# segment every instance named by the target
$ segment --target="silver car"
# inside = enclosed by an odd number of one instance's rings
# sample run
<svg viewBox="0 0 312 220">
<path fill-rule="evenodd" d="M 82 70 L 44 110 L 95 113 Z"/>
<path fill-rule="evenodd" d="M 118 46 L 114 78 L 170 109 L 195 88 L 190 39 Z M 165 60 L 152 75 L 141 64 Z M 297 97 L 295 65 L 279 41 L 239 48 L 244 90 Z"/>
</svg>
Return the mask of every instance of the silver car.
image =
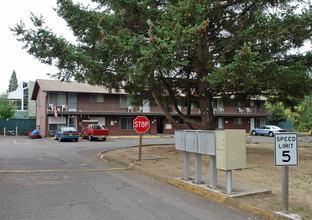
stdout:
<svg viewBox="0 0 312 220">
<path fill-rule="evenodd" d="M 275 133 L 282 132 L 286 132 L 286 130 L 274 125 L 265 125 L 261 126 L 259 128 L 251 129 L 250 132 L 252 135 L 266 135 L 272 137 L 274 137 Z"/>
</svg>

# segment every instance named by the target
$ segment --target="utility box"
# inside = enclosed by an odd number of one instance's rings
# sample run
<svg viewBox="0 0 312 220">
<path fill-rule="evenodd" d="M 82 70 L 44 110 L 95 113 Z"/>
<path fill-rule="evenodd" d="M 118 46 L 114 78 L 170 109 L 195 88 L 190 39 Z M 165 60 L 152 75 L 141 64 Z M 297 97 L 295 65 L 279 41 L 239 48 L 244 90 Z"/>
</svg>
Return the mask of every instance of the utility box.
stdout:
<svg viewBox="0 0 312 220">
<path fill-rule="evenodd" d="M 246 130 L 215 130 L 216 138 L 216 156 L 217 164 L 216 162 L 217 169 L 228 171 L 227 170 L 241 169 L 246 168 Z"/>
<path fill-rule="evenodd" d="M 215 137 L 215 132 L 210 130 L 201 130 L 199 131 L 198 132 L 198 153 L 201 154 L 205 154 L 213 156 L 217 155 L 216 154 Z"/>
</svg>

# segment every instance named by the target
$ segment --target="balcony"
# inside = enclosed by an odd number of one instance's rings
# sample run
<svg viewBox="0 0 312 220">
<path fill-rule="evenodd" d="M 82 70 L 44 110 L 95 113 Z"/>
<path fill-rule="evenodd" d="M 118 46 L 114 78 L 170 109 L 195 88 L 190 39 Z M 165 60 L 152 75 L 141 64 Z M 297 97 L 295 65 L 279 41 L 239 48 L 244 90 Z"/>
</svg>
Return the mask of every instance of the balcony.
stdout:
<svg viewBox="0 0 312 220">
<path fill-rule="evenodd" d="M 267 113 L 266 110 L 262 109 L 258 109 L 250 107 L 226 107 L 222 108 L 214 108 L 214 115 L 218 116 L 225 115 L 232 115 L 244 117 L 252 115 L 260 115 L 264 116 L 268 114 Z"/>
<path fill-rule="evenodd" d="M 49 104 L 48 113 L 53 114 L 54 112 L 54 107 L 56 107 L 58 114 L 63 113 L 86 113 L 86 114 L 91 112 L 94 113 L 130 113 L 128 114 L 137 113 L 154 113 L 163 114 L 162 110 L 159 107 L 155 106 L 147 108 L 143 108 L 142 106 L 129 106 L 122 109 L 119 104 L 113 104 L 95 103 L 92 104 L 78 104 L 74 106 L 70 105 L 53 106 L 52 104 Z M 214 116 L 234 116 L 238 117 L 259 116 L 263 116 L 267 115 L 266 111 L 248 107 L 226 107 L 214 109 Z M 197 109 L 192 109 L 192 114 L 196 115 L 200 115 L 200 111 Z M 186 112 L 186 108 L 181 108 L 182 112 Z M 177 114 L 172 108 L 172 114 Z"/>
</svg>

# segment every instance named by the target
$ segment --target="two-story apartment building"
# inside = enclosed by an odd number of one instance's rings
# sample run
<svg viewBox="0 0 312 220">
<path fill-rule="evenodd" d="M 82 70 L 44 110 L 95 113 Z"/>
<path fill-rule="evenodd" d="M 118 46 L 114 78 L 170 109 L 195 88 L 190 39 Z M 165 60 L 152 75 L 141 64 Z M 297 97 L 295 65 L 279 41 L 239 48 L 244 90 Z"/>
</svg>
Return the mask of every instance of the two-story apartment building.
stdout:
<svg viewBox="0 0 312 220">
<path fill-rule="evenodd" d="M 133 127 L 133 121 L 137 116 L 142 115 L 146 116 L 151 121 L 151 127 L 147 134 L 174 134 L 174 128 L 168 121 L 159 107 L 150 105 L 149 102 L 145 102 L 140 106 L 132 106 L 130 97 L 123 90 L 117 91 L 109 91 L 106 87 L 92 86 L 85 83 L 71 82 L 62 82 L 54 80 L 36 80 L 32 96 L 32 100 L 36 100 L 36 115 L 37 113 L 36 125 L 43 136 L 49 136 L 50 132 L 62 126 L 73 126 L 80 132 L 83 126 L 82 120 L 96 120 L 106 128 L 110 130 L 110 135 L 132 135 L 136 133 Z M 246 129 L 246 131 L 265 123 L 265 119 L 267 116 L 264 106 L 265 101 L 259 98 L 251 101 L 249 106 L 241 106 L 238 104 L 234 106 L 224 106 L 220 100 L 216 99 L 214 108 L 215 124 L 217 129 Z M 192 117 L 200 119 L 200 113 L 198 109 L 192 109 Z M 184 123 L 175 111 L 170 112 L 179 123 Z M 187 111 L 182 106 L 181 111 Z"/>
</svg>

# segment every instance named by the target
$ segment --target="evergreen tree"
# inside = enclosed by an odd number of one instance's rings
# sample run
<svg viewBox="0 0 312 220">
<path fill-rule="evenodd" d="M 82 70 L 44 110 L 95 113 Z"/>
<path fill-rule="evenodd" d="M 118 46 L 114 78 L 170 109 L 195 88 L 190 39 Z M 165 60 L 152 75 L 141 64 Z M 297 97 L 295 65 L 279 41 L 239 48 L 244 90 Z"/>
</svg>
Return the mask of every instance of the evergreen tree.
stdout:
<svg viewBox="0 0 312 220">
<path fill-rule="evenodd" d="M 282 122 L 287 120 L 287 116 L 283 105 L 281 103 L 277 103 L 272 105 L 268 105 L 267 104 L 266 109 L 271 116 L 268 117 L 268 122 L 269 124 L 278 125 L 279 122 Z"/>
<path fill-rule="evenodd" d="M 5 94 L 1 94 L 0 97 L 0 118 L 12 118 L 14 116 L 15 112 L 13 104 L 7 99 L 7 95 Z"/>
<path fill-rule="evenodd" d="M 291 120 L 293 120 L 294 124 L 294 128 L 298 131 L 305 131 L 312 130 L 312 96 L 308 96 L 299 104 L 301 105 L 296 106 L 296 111 L 294 112 L 289 113 Z"/>
<path fill-rule="evenodd" d="M 311 38 L 311 5 L 297 13 L 298 5 L 304 1 L 282 0 L 245 0 L 239 1 L 185 0 L 175 1 L 137 0 L 92 0 L 99 5 L 96 10 L 68 0 L 58 0 L 57 14 L 67 22 L 76 37 L 77 43 L 73 44 L 61 37 L 56 36 L 49 28 L 44 26 L 44 18 L 30 14 L 35 28 L 26 28 L 23 22 L 11 29 L 27 51 L 44 63 L 57 65 L 59 72 L 54 77 L 65 81 L 74 76 L 77 81 L 86 81 L 91 84 L 104 85 L 115 89 L 123 88 L 140 102 L 145 99 L 153 101 L 163 110 L 167 118 L 174 127 L 180 128 L 168 110 L 167 105 L 173 106 L 181 118 L 192 127 L 204 129 L 214 129 L 212 97 L 233 97 L 243 101 L 258 95 L 267 96 L 271 101 L 280 101 L 286 106 L 294 107 L 311 89 L 311 80 L 306 73 L 311 64 L 311 53 L 290 55 L 288 50 L 301 47 L 307 39 Z M 199 106 L 201 114 L 200 120 L 195 120 L 190 117 L 191 105 Z M 183 113 L 179 110 L 178 105 L 187 107 L 187 114 Z"/>
<path fill-rule="evenodd" d="M 15 70 L 13 70 L 9 83 L 9 86 L 7 92 L 11 92 L 16 90 L 18 86 L 18 81 L 17 79 Z"/>
</svg>

